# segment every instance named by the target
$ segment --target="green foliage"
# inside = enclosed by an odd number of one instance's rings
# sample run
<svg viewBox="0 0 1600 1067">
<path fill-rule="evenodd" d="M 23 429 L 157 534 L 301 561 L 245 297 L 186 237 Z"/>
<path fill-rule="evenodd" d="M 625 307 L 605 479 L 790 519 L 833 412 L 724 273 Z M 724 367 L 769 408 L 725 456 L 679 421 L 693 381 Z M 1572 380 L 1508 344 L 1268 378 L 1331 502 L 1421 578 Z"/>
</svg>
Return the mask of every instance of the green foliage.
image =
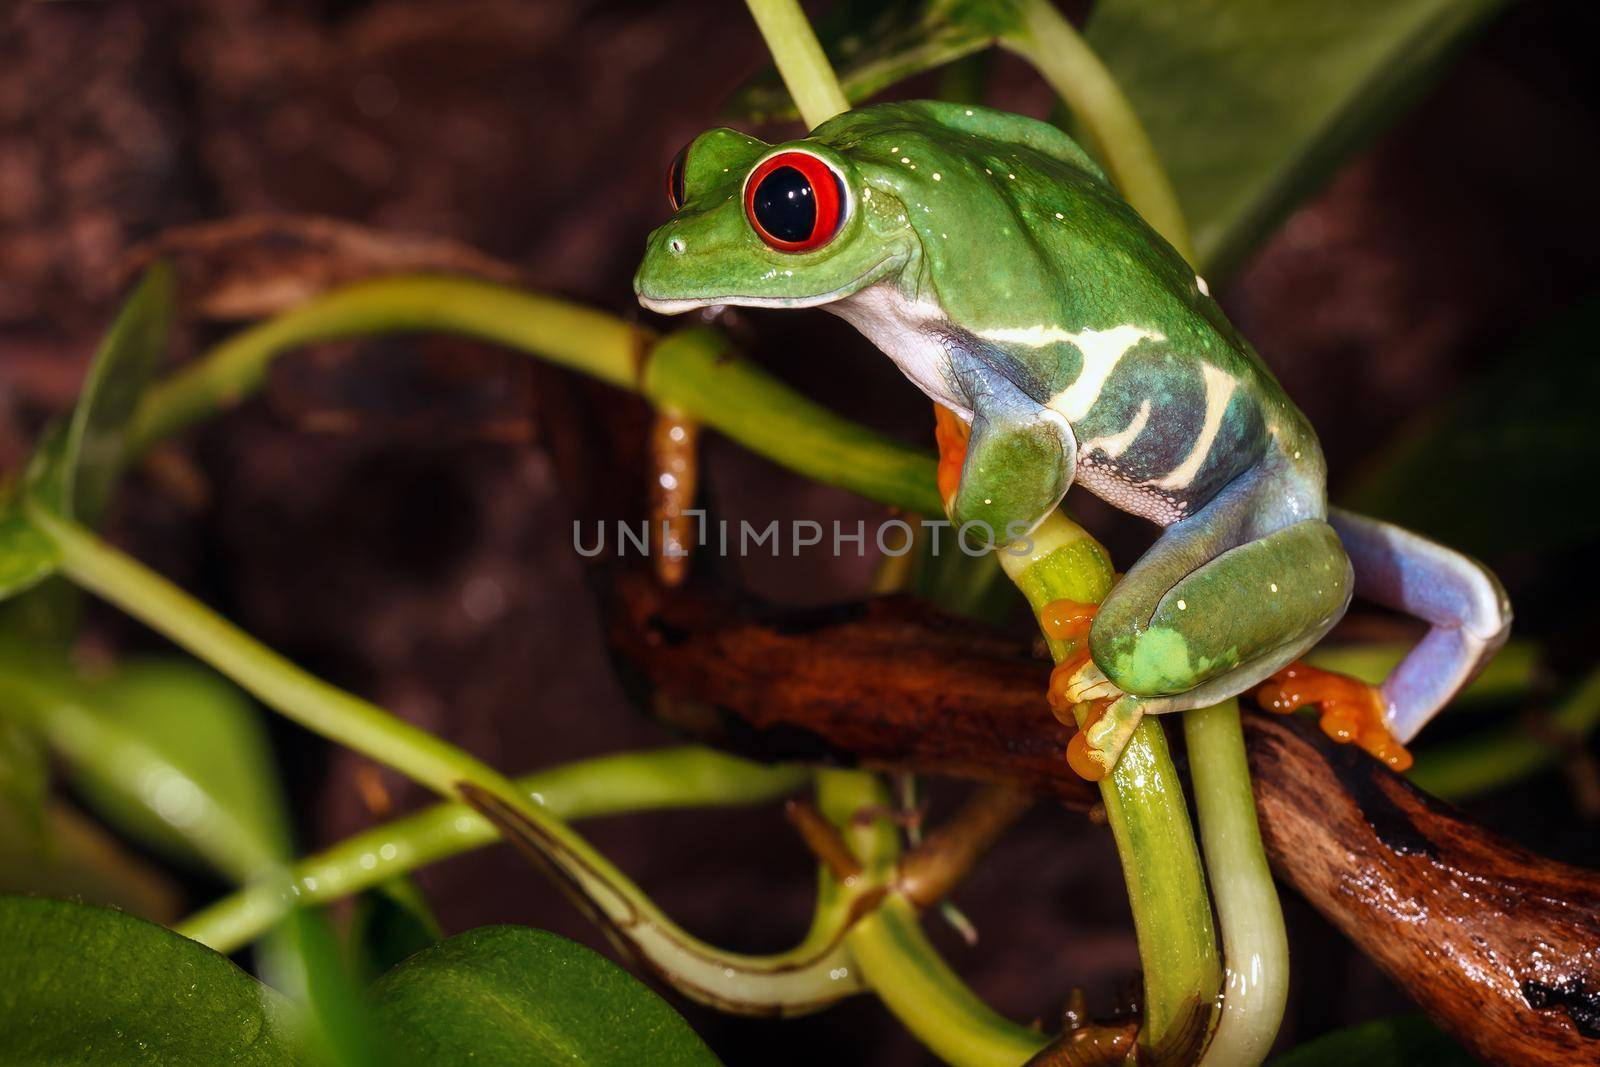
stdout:
<svg viewBox="0 0 1600 1067">
<path fill-rule="evenodd" d="M 373 986 L 377 1018 L 416 1064 L 471 1063 L 492 1067 L 532 1067 L 583 1064 L 587 1067 L 703 1067 L 719 1061 L 667 1004 L 633 977 L 592 951 L 553 934 L 519 927 L 497 926 L 474 929 L 416 954 Z"/>
<path fill-rule="evenodd" d="M 134 1067 L 138 1065 L 213 1064 L 264 1067 L 302 1063 L 286 1001 L 245 974 L 223 956 L 156 925 L 108 909 L 50 900 L 10 897 L 0 901 L 0 1062 L 48 1067 Z"/>
<path fill-rule="evenodd" d="M 1399 523 L 1469 551 L 1487 555 L 1507 550 L 1550 551 L 1580 546 L 1600 536 L 1600 500 L 1589 490 L 1600 455 L 1600 439 L 1594 432 L 1594 391 L 1600 387 L 1600 363 L 1590 353 L 1588 337 L 1600 315 L 1600 300 L 1591 300 L 1495 366 L 1458 394 L 1428 422 L 1400 439 L 1346 497 L 1352 508 Z M 1485 506 L 1481 488 L 1487 478 L 1494 478 L 1494 506 Z"/>
<path fill-rule="evenodd" d="M 815 26 L 818 37 L 832 63 L 846 97 L 857 104 L 883 89 L 922 72 L 954 61 L 992 44 L 997 34 L 1018 28 L 1019 20 L 1012 4 L 981 0 L 883 0 L 834 4 Z M 751 79 L 730 102 L 728 111 L 758 122 L 796 120 L 798 113 L 775 68 L 768 68 Z"/>
<path fill-rule="evenodd" d="M 1312 5 L 1263 0 L 1097 0 L 1085 29 L 1085 39 L 1111 71 L 1143 122 L 1185 208 L 1202 271 L 1224 275 L 1265 238 L 1297 202 L 1316 189 L 1363 140 L 1399 114 L 1436 77 L 1461 40 L 1499 7 L 1499 0 L 1352 0 Z"/>
<path fill-rule="evenodd" d="M 287 815 L 268 738 L 257 709 L 237 687 L 201 664 L 173 657 L 149 657 L 126 662 L 113 673 L 83 687 L 78 705 L 95 735 L 80 734 L 82 745 L 65 744 L 71 778 L 86 801 L 107 821 L 145 843 L 188 862 L 200 861 L 239 882 L 258 875 L 289 856 Z"/>
<path fill-rule="evenodd" d="M 1365 1067 L 1473 1067 L 1477 1062 L 1421 1015 L 1391 1017 L 1339 1030 L 1307 1043 L 1269 1062 L 1268 1067 L 1348 1067 L 1354 1063 Z"/>
<path fill-rule="evenodd" d="M 98 525 L 123 464 L 123 434 L 144 391 L 164 355 L 173 311 L 175 282 L 171 267 L 159 262 L 148 269 L 119 312 L 95 356 L 71 417 L 50 429 L 29 466 L 22 492 L 0 499 L 0 601 L 28 589 L 52 575 L 60 559 L 54 545 L 26 517 L 24 496 L 60 515 L 92 527 Z M 56 582 L 36 591 L 30 601 L 7 606 L 5 621 L 9 631 L 60 643 L 72 632 L 78 596 L 63 583 Z"/>
<path fill-rule="evenodd" d="M 347 952 L 352 972 L 369 982 L 409 957 L 443 939 L 442 929 L 422 893 L 410 878 L 400 875 L 363 892 L 356 898 L 347 933 Z"/>
</svg>

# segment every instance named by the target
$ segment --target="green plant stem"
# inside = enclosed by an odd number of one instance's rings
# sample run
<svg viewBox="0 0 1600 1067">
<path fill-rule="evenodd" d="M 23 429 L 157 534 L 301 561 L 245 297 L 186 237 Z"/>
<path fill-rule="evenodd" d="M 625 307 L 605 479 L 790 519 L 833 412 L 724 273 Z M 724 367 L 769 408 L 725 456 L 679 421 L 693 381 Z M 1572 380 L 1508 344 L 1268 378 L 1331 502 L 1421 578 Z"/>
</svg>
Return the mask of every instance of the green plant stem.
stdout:
<svg viewBox="0 0 1600 1067">
<path fill-rule="evenodd" d="M 930 454 L 892 441 L 834 413 L 782 384 L 748 361 L 736 357 L 723 333 L 698 327 L 669 336 L 652 349 L 643 375 L 642 392 L 656 405 L 676 408 L 747 448 L 809 478 L 851 490 L 876 501 L 923 514 L 940 514 L 943 509 L 935 486 L 935 461 Z"/>
<path fill-rule="evenodd" d="M 613 316 L 580 305 L 463 277 L 415 275 L 375 279 L 340 288 L 261 324 L 235 334 L 205 356 L 151 387 L 135 414 L 127 436 L 129 454 L 135 455 L 217 410 L 237 403 L 262 387 L 268 365 L 280 353 L 318 341 L 411 332 L 455 333 L 525 351 L 624 388 L 634 387 L 640 356 L 652 335 Z"/>
<path fill-rule="evenodd" d="M 1128 202 L 1189 262 L 1195 261 L 1188 227 L 1174 189 L 1143 126 L 1110 72 L 1050 0 L 1017 0 L 1020 30 L 1001 37 L 1001 45 L 1025 58 L 1060 95 L 1084 127 L 1111 177 Z"/>
<path fill-rule="evenodd" d="M 901 848 L 895 829 L 886 819 L 860 820 L 860 812 L 889 810 L 894 799 L 879 777 L 864 772 L 824 770 L 817 773 L 817 800 L 820 813 L 841 831 L 853 854 L 861 861 L 862 871 L 856 880 L 885 893 L 881 902 L 851 926 L 844 942 L 864 981 L 904 1026 L 942 1061 L 964 1067 L 1017 1067 L 1047 1043 L 1044 1035 L 1006 1020 L 982 1003 L 938 955 L 921 930 L 916 909 L 907 898 L 892 887 Z M 833 881 L 824 873 L 824 883 Z"/>
<path fill-rule="evenodd" d="M 1046 1035 L 1005 1019 L 977 998 L 935 951 L 922 931 L 915 910 L 904 897 L 893 894 L 852 928 L 846 942 L 869 984 L 893 1014 L 939 1059 L 959 1067 L 1018 1067 L 1049 1043 Z"/>
<path fill-rule="evenodd" d="M 1223 940 L 1225 967 L 1225 990 L 1220 1017 L 1200 1067 L 1246 1067 L 1264 1062 L 1276 1036 L 1287 996 L 1289 969 L 1287 934 L 1260 836 L 1236 699 L 1182 714 L 1204 850 Z"/>
<path fill-rule="evenodd" d="M 694 938 L 671 921 L 623 873 L 543 807 L 482 762 L 430 734 L 320 680 L 271 651 L 171 584 L 77 525 L 62 519 L 33 503 L 28 516 L 57 546 L 66 576 L 157 630 L 234 680 L 262 702 L 317 733 L 394 768 L 450 800 L 471 792 L 481 802 L 488 799 L 516 824 L 520 840 L 556 865 L 617 937 L 623 938 L 666 979 L 687 995 L 728 1010 L 771 1014 L 809 1011 L 857 990 L 843 947 L 834 940 L 807 940 L 787 954 L 757 957 L 725 952 Z"/>
<path fill-rule="evenodd" d="M 331 338 L 422 332 L 455 334 L 493 342 L 591 375 L 616 386 L 641 392 L 656 405 L 673 407 L 764 456 L 815 479 L 905 509 L 936 514 L 940 506 L 934 486 L 934 459 L 927 453 L 900 444 L 831 413 L 735 355 L 723 334 L 704 328 L 688 329 L 662 340 L 619 319 L 561 301 L 470 279 L 435 276 L 404 276 L 364 282 L 333 291 L 283 315 L 243 330 L 149 390 L 136 412 L 127 440 L 127 454 L 135 456 L 218 410 L 241 402 L 261 388 L 272 359 L 295 348 Z"/>
<path fill-rule="evenodd" d="M 1445 799 L 1458 799 L 1518 780 L 1559 762 L 1569 752 L 1600 725 L 1600 670 L 1587 675 L 1536 732 L 1525 720 L 1483 736 L 1436 746 L 1419 753 L 1408 778 L 1420 788 Z"/>
<path fill-rule="evenodd" d="M 1170 1049 L 1194 1024 L 1196 1011 L 1208 1016 L 1222 983 L 1204 871 L 1185 805 L 1182 787 L 1160 726 L 1148 716 L 1139 724 L 1112 773 L 1098 783 L 1122 864 L 1144 973 L 1144 1021 L 1139 1040 L 1149 1049 Z M 1113 573 L 1107 553 L 1089 534 L 1057 512 L 1033 533 L 1031 551 L 1026 557 L 1001 549 L 1002 564 L 1036 613 L 1058 598 L 1097 604 L 1111 588 Z M 1047 642 L 1057 663 L 1072 651 L 1071 645 L 1051 639 Z"/>
<path fill-rule="evenodd" d="M 810 24 L 796 0 L 747 0 L 747 4 L 779 72 L 806 126 L 813 129 L 830 118 L 849 110 L 850 105 Z"/>
<path fill-rule="evenodd" d="M 502 840 L 494 825 L 466 804 L 445 803 L 367 830 L 291 865 L 287 888 L 280 877 L 259 879 L 188 918 L 174 929 L 223 953 L 232 953 L 267 932 L 293 904 L 316 905 L 349 896 L 412 870 Z M 517 779 L 514 784 L 555 817 L 569 821 L 638 811 L 701 806 L 729 806 L 761 803 L 797 790 L 811 779 L 808 768 L 767 767 L 703 748 L 689 746 L 606 756 L 553 768 Z"/>
</svg>

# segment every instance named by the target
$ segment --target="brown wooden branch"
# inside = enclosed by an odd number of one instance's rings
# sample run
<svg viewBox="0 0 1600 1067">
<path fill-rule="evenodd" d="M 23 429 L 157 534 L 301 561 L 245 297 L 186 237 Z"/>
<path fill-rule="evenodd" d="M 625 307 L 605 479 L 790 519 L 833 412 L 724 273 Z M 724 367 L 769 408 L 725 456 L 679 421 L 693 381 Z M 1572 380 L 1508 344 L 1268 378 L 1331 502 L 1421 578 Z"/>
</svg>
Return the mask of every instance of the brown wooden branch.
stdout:
<svg viewBox="0 0 1600 1067">
<path fill-rule="evenodd" d="M 1251 713 L 1244 723 L 1263 835 L 1273 869 L 1375 960 L 1440 1025 L 1489 1063 L 1549 1065 L 1600 1063 L 1600 875 L 1541 858 L 1486 831 L 1355 750 L 1335 745 L 1306 723 Z M 665 591 L 641 574 L 612 573 L 610 636 L 617 656 L 663 718 L 698 738 L 758 757 L 821 758 L 1010 785 L 1086 808 L 1095 797 L 1061 757 L 1071 731 L 1048 714 L 1042 700 L 1050 668 L 1023 644 L 939 615 L 907 599 L 893 598 L 822 611 L 779 612 L 737 607 L 694 590 Z"/>
</svg>

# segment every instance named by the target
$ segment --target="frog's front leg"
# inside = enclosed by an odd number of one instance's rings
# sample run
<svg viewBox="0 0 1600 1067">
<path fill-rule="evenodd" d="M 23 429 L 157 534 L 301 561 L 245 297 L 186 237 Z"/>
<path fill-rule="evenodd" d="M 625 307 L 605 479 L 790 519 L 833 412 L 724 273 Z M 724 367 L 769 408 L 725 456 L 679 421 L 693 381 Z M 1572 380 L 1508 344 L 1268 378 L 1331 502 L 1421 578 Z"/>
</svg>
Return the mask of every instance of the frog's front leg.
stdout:
<svg viewBox="0 0 1600 1067">
<path fill-rule="evenodd" d="M 1141 714 L 1203 707 L 1244 691 L 1272 675 L 1316 643 L 1343 614 L 1353 590 L 1352 570 L 1335 530 L 1318 516 L 1321 506 L 1293 472 L 1263 469 L 1243 475 L 1195 514 L 1171 525 L 1107 596 L 1089 630 L 1090 658 L 1059 686 L 1058 699 L 1066 701 L 1112 701 L 1103 717 L 1084 733 L 1091 758 L 1105 769 L 1111 768 Z"/>
<path fill-rule="evenodd" d="M 963 541 L 977 544 L 980 531 L 995 548 L 1026 536 L 1058 506 L 1072 482 L 1076 465 L 1076 440 L 1063 416 L 1037 403 L 1008 380 L 995 373 L 967 374 L 961 384 L 973 411 L 969 430 L 958 425 L 958 417 L 945 408 L 938 408 L 938 438 L 941 446 L 940 489 L 951 521 L 964 530 Z M 959 478 L 951 477 L 959 463 Z"/>
</svg>

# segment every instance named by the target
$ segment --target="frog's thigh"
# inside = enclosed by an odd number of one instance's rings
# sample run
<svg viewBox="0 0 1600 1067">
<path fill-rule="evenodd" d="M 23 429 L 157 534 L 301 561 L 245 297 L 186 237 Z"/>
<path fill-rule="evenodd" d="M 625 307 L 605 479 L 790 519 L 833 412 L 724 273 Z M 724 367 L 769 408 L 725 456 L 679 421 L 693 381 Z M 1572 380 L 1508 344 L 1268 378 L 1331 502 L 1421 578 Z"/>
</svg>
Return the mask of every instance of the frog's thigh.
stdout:
<svg viewBox="0 0 1600 1067">
<path fill-rule="evenodd" d="M 1090 632 L 1090 648 L 1097 667 L 1124 692 L 1144 697 L 1185 697 L 1155 704 L 1149 711 L 1165 711 L 1211 703 L 1242 691 L 1273 673 L 1319 640 L 1343 614 L 1354 586 L 1351 567 L 1333 527 L 1318 519 L 1286 526 L 1258 539 L 1231 546 L 1225 541 L 1228 522 L 1212 522 L 1202 513 L 1170 529 L 1134 567 L 1103 603 Z"/>
<path fill-rule="evenodd" d="M 1075 466 L 1075 438 L 1060 414 L 1027 402 L 998 403 L 990 396 L 976 410 L 959 485 L 949 508 L 952 520 L 958 524 L 981 523 L 996 544 L 1003 544 L 1027 533 L 1058 506 L 1071 483 Z M 982 538 L 974 531 L 974 543 Z"/>
</svg>

